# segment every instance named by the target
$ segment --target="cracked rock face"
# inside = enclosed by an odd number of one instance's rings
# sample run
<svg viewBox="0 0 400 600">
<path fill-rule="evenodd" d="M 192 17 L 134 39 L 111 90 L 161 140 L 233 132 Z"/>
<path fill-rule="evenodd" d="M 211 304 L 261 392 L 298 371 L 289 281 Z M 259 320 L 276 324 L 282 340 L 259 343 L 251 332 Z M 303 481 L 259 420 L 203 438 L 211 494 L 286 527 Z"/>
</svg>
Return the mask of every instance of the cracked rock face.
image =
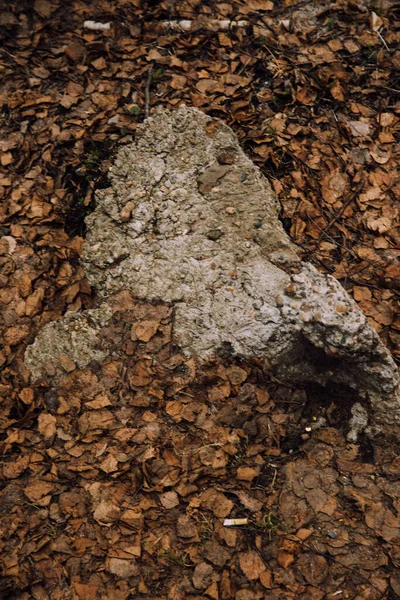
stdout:
<svg viewBox="0 0 400 600">
<path fill-rule="evenodd" d="M 398 374 L 394 362 L 363 314 L 334 278 L 320 274 L 313 266 L 299 262 L 295 248 L 283 230 L 278 219 L 278 206 L 269 184 L 260 171 L 243 153 L 232 130 L 220 121 L 208 117 L 196 109 L 183 107 L 174 112 L 161 111 L 139 126 L 135 143 L 122 148 L 110 172 L 111 188 L 97 192 L 97 208 L 87 219 L 88 232 L 82 260 L 88 279 L 103 300 L 102 319 L 91 319 L 90 333 L 76 329 L 72 348 L 84 347 L 81 353 L 72 351 L 68 355 L 81 366 L 88 363 L 88 344 L 96 352 L 96 327 L 101 327 L 108 309 L 107 298 L 122 290 L 128 290 L 141 299 L 173 303 L 175 307 L 174 339 L 187 353 L 205 359 L 222 351 L 241 356 L 265 359 L 278 377 L 294 381 L 337 382 L 357 390 L 369 402 L 377 421 L 387 418 L 387 406 L 393 407 L 389 419 L 400 418 L 398 396 Z M 62 321 L 45 326 L 34 345 L 27 349 L 26 362 L 35 379 L 42 373 L 49 353 L 68 354 L 64 336 L 71 338 L 69 316 Z M 43 351 L 43 341 L 51 330 L 60 348 Z"/>
</svg>

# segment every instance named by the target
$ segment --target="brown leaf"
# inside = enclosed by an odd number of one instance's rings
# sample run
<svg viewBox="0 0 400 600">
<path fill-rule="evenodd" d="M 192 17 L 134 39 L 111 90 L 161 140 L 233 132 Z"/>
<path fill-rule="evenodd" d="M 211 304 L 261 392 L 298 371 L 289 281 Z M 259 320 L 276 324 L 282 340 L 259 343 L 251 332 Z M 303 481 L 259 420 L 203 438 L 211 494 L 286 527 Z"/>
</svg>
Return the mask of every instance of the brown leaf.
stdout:
<svg viewBox="0 0 400 600">
<path fill-rule="evenodd" d="M 310 553 L 303 553 L 298 558 L 296 564 L 305 579 L 310 585 L 317 586 L 321 584 L 327 576 L 329 572 L 327 562 L 324 557 Z"/>
<path fill-rule="evenodd" d="M 110 454 L 100 463 L 99 468 L 103 471 L 107 473 L 112 473 L 118 470 L 118 462 L 116 458 L 112 455 Z"/>
<path fill-rule="evenodd" d="M 93 400 L 85 403 L 85 407 L 94 410 L 104 408 L 108 406 L 112 406 L 112 404 L 107 395 L 104 394 L 97 397 Z"/>
<path fill-rule="evenodd" d="M 47 413 L 41 413 L 38 418 L 38 429 L 41 434 L 45 439 L 49 439 L 53 437 L 56 433 L 56 424 L 57 420 L 55 416 Z"/>
<path fill-rule="evenodd" d="M 243 572 L 248 579 L 253 580 L 258 579 L 263 572 L 266 571 L 266 567 L 264 563 L 257 552 L 251 549 L 250 551 L 240 554 L 239 561 L 240 566 Z"/>
<path fill-rule="evenodd" d="M 154 336 L 158 329 L 160 325 L 160 321 L 150 320 L 146 320 L 135 323 L 132 327 L 131 339 L 134 340 L 139 339 L 140 341 L 147 342 Z"/>
<path fill-rule="evenodd" d="M 247 378 L 247 372 L 243 369 L 239 367 L 235 366 L 234 366 L 227 368 L 226 373 L 232 385 L 239 385 L 244 382 Z"/>
<path fill-rule="evenodd" d="M 376 147 L 371 149 L 370 150 L 370 154 L 376 163 L 381 164 L 385 164 L 389 161 L 390 157 L 391 156 L 390 151 L 385 152 L 383 149 Z"/>
<path fill-rule="evenodd" d="M 23 403 L 27 405 L 31 405 L 33 403 L 34 399 L 34 390 L 31 388 L 23 388 L 19 394 L 19 396 Z"/>
<path fill-rule="evenodd" d="M 77 597 L 81 600 L 97 600 L 100 594 L 100 589 L 99 585 L 95 584 L 89 584 L 84 583 L 74 582 L 73 585 L 73 589 Z"/>
<path fill-rule="evenodd" d="M 196 88 L 201 94 L 220 92 L 224 92 L 224 87 L 222 83 L 218 81 L 211 79 L 202 79 L 196 84 Z"/>
<path fill-rule="evenodd" d="M 247 467 L 239 467 L 237 470 L 237 479 L 239 480 L 252 482 L 259 474 L 259 469 L 255 468 Z"/>
<path fill-rule="evenodd" d="M 184 89 L 187 85 L 187 77 L 180 75 L 174 74 L 170 82 L 170 86 L 174 89 L 176 90 L 180 90 Z"/>
<path fill-rule="evenodd" d="M 368 123 L 360 121 L 348 121 L 347 124 L 349 125 L 351 133 L 354 137 L 365 137 L 370 135 L 370 126 Z"/>
<path fill-rule="evenodd" d="M 245 508 L 251 512 L 257 512 L 262 509 L 263 503 L 244 491 L 240 490 L 234 493 L 239 499 L 241 503 Z"/>
<path fill-rule="evenodd" d="M 83 56 L 85 51 L 84 47 L 78 42 L 76 41 L 71 41 L 64 49 L 65 53 L 69 59 L 75 62 L 79 61 Z"/>
<path fill-rule="evenodd" d="M 244 14 L 250 11 L 272 11 L 274 8 L 274 3 L 270 0 L 246 0 L 246 3 L 242 5 L 240 10 Z"/>
<path fill-rule="evenodd" d="M 344 41 L 344 46 L 348 52 L 352 54 L 358 52 L 360 49 L 358 45 L 353 39 L 349 39 Z"/>
<path fill-rule="evenodd" d="M 37 502 L 44 497 L 50 494 L 54 489 L 54 485 L 48 482 L 40 481 L 29 485 L 24 488 L 24 492 L 28 499 L 33 503 Z"/>
<path fill-rule="evenodd" d="M 30 456 L 21 456 L 14 461 L 8 462 L 3 462 L 3 467 L 2 471 L 4 478 L 9 479 L 15 479 L 19 477 L 25 470 L 29 466 L 30 460 Z"/>
<path fill-rule="evenodd" d="M 210 466 L 214 469 L 224 468 L 228 464 L 229 456 L 221 449 L 217 449 L 210 447 L 205 447 L 199 450 L 199 455 L 200 461 L 206 466 Z"/>
<path fill-rule="evenodd" d="M 204 562 L 201 562 L 196 565 L 192 579 L 195 588 L 201 590 L 205 589 L 212 583 L 214 575 L 214 571 L 212 567 L 208 564 Z"/>
<path fill-rule="evenodd" d="M 160 495 L 160 501 L 163 507 L 168 510 L 174 508 L 179 505 L 179 499 L 177 493 L 174 491 L 169 491 Z"/>
<path fill-rule="evenodd" d="M 42 301 L 44 296 L 44 288 L 38 288 L 26 299 L 26 303 L 25 314 L 30 317 L 31 317 L 39 313 L 42 305 Z"/>
<path fill-rule="evenodd" d="M 60 354 L 58 357 L 59 363 L 63 370 L 69 373 L 75 370 L 76 368 L 75 362 L 65 354 Z"/>
<path fill-rule="evenodd" d="M 384 216 L 380 217 L 369 216 L 366 220 L 367 227 L 371 230 L 376 231 L 380 233 L 385 233 L 389 231 L 392 227 L 392 219 Z"/>
<path fill-rule="evenodd" d="M 106 68 L 107 66 L 107 64 L 104 58 L 103 57 L 99 57 L 91 62 L 91 65 L 97 70 L 101 70 Z"/>
<path fill-rule="evenodd" d="M 332 515 L 337 507 L 337 502 L 334 497 L 329 496 L 325 491 L 319 488 L 315 488 L 307 492 L 306 497 L 307 500 L 313 509 L 316 513 L 321 512 L 328 515 Z"/>
<path fill-rule="evenodd" d="M 270 570 L 265 570 L 264 572 L 260 573 L 260 581 L 263 586 L 264 587 L 268 589 L 272 588 L 273 581 L 272 574 Z"/>
<path fill-rule="evenodd" d="M 139 568 L 135 560 L 133 559 L 108 558 L 106 562 L 106 569 L 112 574 L 117 576 L 122 579 L 127 579 L 133 576 L 137 576 L 139 572 Z"/>
<path fill-rule="evenodd" d="M 204 557 L 210 562 L 219 567 L 223 567 L 229 559 L 230 555 L 228 551 L 214 539 L 207 542 L 204 546 Z"/>
<path fill-rule="evenodd" d="M 28 337 L 29 333 L 29 328 L 25 324 L 21 326 L 14 326 L 7 329 L 4 335 L 4 339 L 6 343 L 12 346 L 20 343 Z"/>
<path fill-rule="evenodd" d="M 285 550 L 279 550 L 278 553 L 277 560 L 279 564 L 282 568 L 286 569 L 293 563 L 295 559 L 294 555 L 289 552 Z"/>
<path fill-rule="evenodd" d="M 58 2 L 54 1 L 50 2 L 49 0 L 35 0 L 34 5 L 34 9 L 41 17 L 46 18 L 50 17 L 53 12 L 58 8 Z"/>
<path fill-rule="evenodd" d="M 189 516 L 183 515 L 178 518 L 177 523 L 177 535 L 182 538 L 194 538 L 197 534 L 197 530 Z"/>
<path fill-rule="evenodd" d="M 314 104 L 315 101 L 317 96 L 317 93 L 309 88 L 305 86 L 304 86 L 300 88 L 299 88 L 296 93 L 296 98 L 299 103 L 306 105 L 310 105 Z"/>
<path fill-rule="evenodd" d="M 330 91 L 332 95 L 335 100 L 339 100 L 339 102 L 344 102 L 346 99 L 346 95 L 343 87 L 340 81 L 335 81 L 335 82 L 331 88 Z"/>
<path fill-rule="evenodd" d="M 225 495 L 218 491 L 214 489 L 208 489 L 201 494 L 199 498 L 202 506 L 213 512 L 215 516 L 220 517 L 227 517 L 231 511 L 234 505 L 232 501 L 228 499 Z"/>
<path fill-rule="evenodd" d="M 121 517 L 121 521 L 125 522 L 135 529 L 141 528 L 143 521 L 143 516 L 141 511 L 137 508 L 133 509 L 129 509 L 125 510 Z"/>
<path fill-rule="evenodd" d="M 108 525 L 116 521 L 120 514 L 120 508 L 116 505 L 109 501 L 104 500 L 95 508 L 93 515 L 94 519 L 101 525 Z"/>
</svg>

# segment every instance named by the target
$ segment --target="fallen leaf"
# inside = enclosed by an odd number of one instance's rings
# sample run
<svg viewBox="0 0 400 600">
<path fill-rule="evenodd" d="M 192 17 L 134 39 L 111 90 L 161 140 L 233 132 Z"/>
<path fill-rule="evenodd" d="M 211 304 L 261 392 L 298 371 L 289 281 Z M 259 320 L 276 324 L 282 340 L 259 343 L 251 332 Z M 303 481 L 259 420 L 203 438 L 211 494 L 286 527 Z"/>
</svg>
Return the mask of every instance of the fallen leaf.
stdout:
<svg viewBox="0 0 400 600">
<path fill-rule="evenodd" d="M 214 571 L 212 567 L 208 564 L 204 562 L 201 562 L 196 565 L 193 575 L 192 579 L 194 587 L 199 590 L 204 590 L 212 583 L 214 575 Z"/>
<path fill-rule="evenodd" d="M 120 514 L 120 508 L 116 505 L 109 501 L 103 500 L 96 508 L 93 513 L 93 518 L 101 525 L 108 525 L 115 522 L 118 518 Z"/>
<path fill-rule="evenodd" d="M 252 482 L 259 474 L 259 469 L 255 468 L 247 467 L 239 467 L 237 470 L 237 479 L 239 480 Z"/>
<path fill-rule="evenodd" d="M 370 153 L 375 162 L 379 164 L 385 164 L 389 161 L 390 157 L 390 153 L 389 151 L 385 152 L 384 150 L 377 147 L 370 149 Z"/>
<path fill-rule="evenodd" d="M 177 523 L 177 535 L 182 538 L 194 538 L 197 534 L 197 530 L 189 516 L 183 515 L 178 518 Z"/>
<path fill-rule="evenodd" d="M 253 550 L 248 551 L 240 554 L 239 561 L 240 566 L 243 572 L 248 579 L 253 580 L 258 579 L 263 572 L 266 571 L 266 567 L 264 563 L 257 552 Z"/>
<path fill-rule="evenodd" d="M 57 421 L 56 417 L 50 414 L 46 413 L 41 413 L 38 418 L 38 428 L 39 432 L 45 439 L 49 439 L 53 437 L 56 433 L 56 425 Z"/>
<path fill-rule="evenodd" d="M 227 517 L 231 511 L 234 505 L 232 501 L 227 498 L 224 494 L 216 490 L 212 489 L 208 489 L 201 494 L 199 498 L 202 506 L 213 512 L 215 516 L 220 517 Z"/>
<path fill-rule="evenodd" d="M 138 339 L 143 342 L 147 342 L 154 336 L 158 329 L 160 325 L 160 321 L 150 320 L 146 320 L 135 323 L 132 327 L 132 331 L 133 335 L 131 336 L 133 340 Z"/>
<path fill-rule="evenodd" d="M 382 217 L 374 218 L 372 215 L 371 217 L 367 217 L 366 222 L 367 226 L 370 230 L 379 232 L 380 233 L 385 233 L 392 228 L 392 219 L 388 217 Z"/>
<path fill-rule="evenodd" d="M 349 125 L 350 129 L 351 132 L 354 137 L 365 137 L 370 135 L 370 125 L 367 123 L 360 121 L 348 121 L 347 124 Z"/>
<path fill-rule="evenodd" d="M 168 510 L 174 508 L 179 505 L 179 499 L 177 493 L 174 491 L 170 491 L 168 492 L 164 492 L 166 493 L 160 495 L 160 501 L 163 507 Z"/>
<path fill-rule="evenodd" d="M 136 559 L 132 559 L 108 558 L 106 562 L 106 568 L 109 572 L 118 577 L 123 579 L 127 579 L 133 576 L 137 576 L 139 572 L 139 568 L 135 560 Z"/>
<path fill-rule="evenodd" d="M 232 366 L 232 367 L 227 368 L 226 373 L 230 381 L 233 385 L 239 385 L 244 382 L 247 378 L 247 374 L 245 370 L 241 368 L 236 366 Z"/>
<path fill-rule="evenodd" d="M 34 503 L 38 502 L 39 500 L 48 495 L 54 490 L 54 485 L 48 482 L 43 481 L 35 483 L 29 485 L 24 488 L 24 493 L 31 502 Z"/>
<path fill-rule="evenodd" d="M 100 463 L 99 468 L 106 473 L 112 473 L 118 470 L 118 462 L 116 458 L 112 455 L 110 454 Z"/>
</svg>

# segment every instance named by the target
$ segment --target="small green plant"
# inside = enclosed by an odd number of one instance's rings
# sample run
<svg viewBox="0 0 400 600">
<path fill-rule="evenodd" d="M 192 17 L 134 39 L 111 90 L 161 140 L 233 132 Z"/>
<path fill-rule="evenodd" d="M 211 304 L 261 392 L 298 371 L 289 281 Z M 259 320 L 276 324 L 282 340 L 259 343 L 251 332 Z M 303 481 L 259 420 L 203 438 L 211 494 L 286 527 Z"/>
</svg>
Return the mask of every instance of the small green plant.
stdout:
<svg viewBox="0 0 400 600">
<path fill-rule="evenodd" d="M 95 147 L 90 150 L 87 156 L 84 160 L 85 165 L 88 170 L 92 170 L 97 168 L 99 160 L 99 151 L 97 147 Z"/>
<path fill-rule="evenodd" d="M 329 30 L 333 28 L 335 23 L 333 17 L 329 17 L 326 21 L 326 25 Z"/>
<path fill-rule="evenodd" d="M 281 523 L 278 515 L 271 511 L 266 515 L 264 517 L 262 521 L 257 523 L 253 523 L 254 530 L 259 534 L 266 533 L 268 534 L 269 540 L 271 540 L 273 535 L 278 529 L 282 530 L 286 530 L 285 526 Z"/>
<path fill-rule="evenodd" d="M 157 81 L 163 78 L 164 76 L 164 70 L 161 68 L 159 68 L 154 71 L 153 71 L 151 76 L 153 81 Z"/>
<path fill-rule="evenodd" d="M 184 553 L 184 554 L 180 556 L 166 550 L 165 550 L 160 553 L 159 557 L 164 558 L 173 563 L 181 566 L 185 568 L 188 568 L 193 566 L 193 564 L 189 558 L 188 560 L 188 553 Z"/>
<path fill-rule="evenodd" d="M 273 94 L 272 97 L 272 101 L 276 108 L 280 107 L 279 106 L 279 99 L 277 95 L 275 94 Z"/>
<path fill-rule="evenodd" d="M 133 106 L 129 109 L 130 114 L 136 116 L 140 114 L 140 109 L 137 105 Z"/>
<path fill-rule="evenodd" d="M 279 525 L 279 517 L 275 514 L 273 512 L 269 512 L 264 518 L 263 523 L 263 528 L 269 531 L 274 531 Z"/>
<path fill-rule="evenodd" d="M 239 464 L 245 459 L 247 452 L 249 444 L 249 439 L 250 438 L 246 437 L 241 441 L 241 443 L 237 445 L 238 449 L 238 452 L 233 456 L 232 460 L 232 464 L 236 465 Z"/>
<path fill-rule="evenodd" d="M 213 523 L 211 519 L 206 517 L 203 513 L 201 513 L 202 517 L 202 519 L 198 521 L 199 528 L 200 542 L 204 543 L 209 540 L 212 536 L 214 529 Z"/>
</svg>

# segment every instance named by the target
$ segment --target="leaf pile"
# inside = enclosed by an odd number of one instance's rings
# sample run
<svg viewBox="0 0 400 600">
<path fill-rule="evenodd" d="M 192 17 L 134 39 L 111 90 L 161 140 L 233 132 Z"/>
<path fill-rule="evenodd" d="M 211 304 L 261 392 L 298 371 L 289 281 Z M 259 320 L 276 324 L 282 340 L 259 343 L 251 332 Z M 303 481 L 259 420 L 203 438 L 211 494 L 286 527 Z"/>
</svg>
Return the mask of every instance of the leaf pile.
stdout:
<svg viewBox="0 0 400 600">
<path fill-rule="evenodd" d="M 398 562 L 400 549 L 399 488 L 400 461 L 397 452 L 380 451 L 379 466 L 365 462 L 367 447 L 346 444 L 338 428 L 319 428 L 315 418 L 301 414 L 308 395 L 303 391 L 290 389 L 268 380 L 257 362 L 246 364 L 216 361 L 200 368 L 171 345 L 171 308 L 140 303 L 124 291 L 112 299 L 114 314 L 111 324 L 102 331 L 101 348 L 112 350 L 117 358 L 82 370 L 59 357 L 66 377 L 54 388 L 44 379 L 19 391 L 19 403 L 28 407 L 22 420 L 9 422 L 4 443 L 1 552 L 5 586 L 9 586 L 17 598 L 118 598 L 142 597 L 179 600 L 194 598 L 333 598 L 339 584 L 344 597 L 380 598 L 397 579 L 390 578 L 389 564 Z M 225 518 L 247 518 L 247 524 L 240 529 L 223 526 Z M 329 421 L 338 425 L 332 406 Z"/>
</svg>

